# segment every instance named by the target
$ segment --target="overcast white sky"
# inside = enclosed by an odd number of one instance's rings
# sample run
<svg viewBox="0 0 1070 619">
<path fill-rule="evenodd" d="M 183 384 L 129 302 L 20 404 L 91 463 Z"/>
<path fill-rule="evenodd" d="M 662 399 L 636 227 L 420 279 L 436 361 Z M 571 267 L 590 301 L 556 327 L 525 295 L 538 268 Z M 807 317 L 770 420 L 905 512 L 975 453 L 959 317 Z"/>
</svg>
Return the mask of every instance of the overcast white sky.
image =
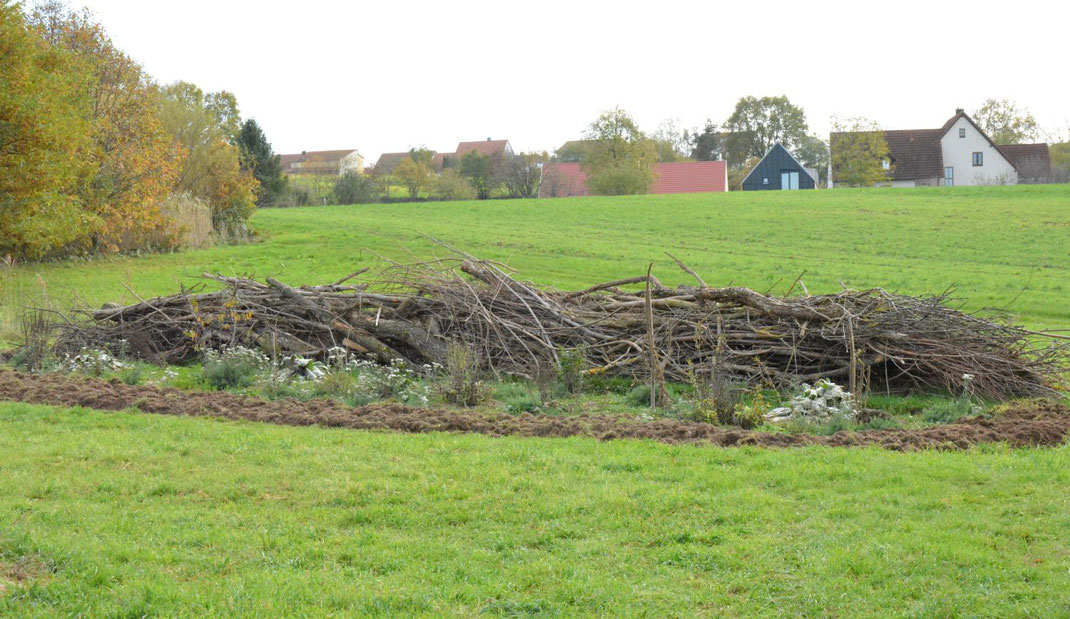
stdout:
<svg viewBox="0 0 1070 619">
<path fill-rule="evenodd" d="M 987 98 L 1011 98 L 1032 111 L 1045 129 L 1065 134 L 1070 126 L 1070 98 L 1065 41 L 1070 4 L 1064 0 L 997 2 L 889 1 L 811 2 L 675 2 L 489 1 L 228 1 L 68 0 L 72 7 L 89 6 L 117 43 L 162 83 L 188 79 L 205 89 L 234 91 L 243 115 L 258 120 L 278 153 L 357 147 L 371 165 L 380 154 L 421 146 L 451 152 L 458 141 L 508 137 L 516 150 L 550 150 L 578 135 L 602 110 L 618 105 L 632 113 L 642 128 L 653 131 L 664 118 L 677 118 L 686 128 L 727 118 L 739 96 L 786 95 L 805 110 L 813 132 L 827 136 L 830 116 L 864 115 L 888 128 L 936 128 L 962 106 L 972 112 Z"/>
</svg>

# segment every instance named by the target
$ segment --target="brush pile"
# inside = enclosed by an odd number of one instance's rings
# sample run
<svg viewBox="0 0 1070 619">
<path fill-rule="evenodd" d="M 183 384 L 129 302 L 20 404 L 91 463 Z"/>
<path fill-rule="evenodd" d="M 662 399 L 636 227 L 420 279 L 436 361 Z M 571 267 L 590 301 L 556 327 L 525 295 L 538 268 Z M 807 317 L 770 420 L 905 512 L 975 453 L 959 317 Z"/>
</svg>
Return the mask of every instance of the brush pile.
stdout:
<svg viewBox="0 0 1070 619">
<path fill-rule="evenodd" d="M 995 398 L 1048 394 L 1063 382 L 1070 355 L 1060 336 L 1045 336 L 950 308 L 946 295 L 923 298 L 894 294 L 878 289 L 809 296 L 772 297 L 742 287 L 712 288 L 684 264 L 679 265 L 697 280 L 698 286 L 666 287 L 649 274 L 569 292 L 537 287 L 519 280 L 506 266 L 463 254 L 456 258 L 411 264 L 391 264 L 363 283 L 351 283 L 367 269 L 329 285 L 292 287 L 269 277 L 264 281 L 204 274 L 219 289 L 207 292 L 204 286 L 122 307 L 111 305 L 90 313 L 92 320 L 62 325 L 57 350 L 74 354 L 86 348 L 101 348 L 161 363 L 177 363 L 196 357 L 200 351 L 238 345 L 260 348 L 272 354 L 323 357 L 336 346 L 384 364 L 399 359 L 414 367 L 446 363 L 449 344 L 466 345 L 492 372 L 536 378 L 556 368 L 562 351 L 578 351 L 585 359 L 590 373 L 684 382 L 701 375 L 788 388 L 826 378 L 859 390 L 868 388 L 876 392 L 926 388 L 962 392 L 965 374 L 973 395 Z"/>
</svg>

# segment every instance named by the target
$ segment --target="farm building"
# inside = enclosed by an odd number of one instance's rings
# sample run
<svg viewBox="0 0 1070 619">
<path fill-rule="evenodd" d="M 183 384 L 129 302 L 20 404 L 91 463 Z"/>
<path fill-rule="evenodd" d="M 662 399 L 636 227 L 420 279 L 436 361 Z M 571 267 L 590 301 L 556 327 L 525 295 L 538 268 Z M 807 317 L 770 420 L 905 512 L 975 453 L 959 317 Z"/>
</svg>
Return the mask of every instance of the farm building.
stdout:
<svg viewBox="0 0 1070 619">
<path fill-rule="evenodd" d="M 888 171 L 888 182 L 894 187 L 1013 184 L 1050 182 L 1051 171 L 1047 144 L 998 145 L 960 108 L 940 129 L 892 130 L 882 132 L 888 148 L 888 156 L 881 162 Z M 830 137 L 830 146 L 835 154 L 838 140 L 849 138 L 851 133 L 833 133 Z M 832 171 L 833 184 L 837 183 L 835 167 Z"/>
<path fill-rule="evenodd" d="M 396 153 L 385 153 L 381 154 L 373 169 L 374 174 L 390 174 L 399 163 L 405 159 L 411 156 L 411 152 L 400 152 Z"/>
<path fill-rule="evenodd" d="M 280 161 L 284 174 L 292 175 L 301 174 L 330 175 L 340 176 L 349 171 L 364 172 L 364 157 L 355 149 L 344 149 L 342 150 L 316 151 L 304 151 L 298 154 L 286 154 L 280 155 Z"/>
<path fill-rule="evenodd" d="M 703 162 L 687 162 L 657 163 L 654 167 L 656 177 L 647 191 L 651 194 L 664 194 L 710 192 L 727 192 L 727 167 L 725 161 L 705 161 Z M 586 185 L 586 174 L 579 163 L 573 162 L 564 163 L 547 163 L 543 165 L 538 197 L 566 197 L 590 195 Z"/>
<path fill-rule="evenodd" d="M 816 188 L 818 176 L 816 170 L 804 167 L 783 145 L 778 142 L 768 151 L 742 181 L 742 187 L 743 191 L 764 190 L 787 190 L 810 189 Z"/>
</svg>

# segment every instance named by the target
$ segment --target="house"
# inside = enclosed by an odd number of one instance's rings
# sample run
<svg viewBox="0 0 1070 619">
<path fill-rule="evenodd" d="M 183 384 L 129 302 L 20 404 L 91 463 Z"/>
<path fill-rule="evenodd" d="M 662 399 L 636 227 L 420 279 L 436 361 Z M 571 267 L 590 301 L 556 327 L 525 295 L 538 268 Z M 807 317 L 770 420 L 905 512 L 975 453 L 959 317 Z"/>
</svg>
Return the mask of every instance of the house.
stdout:
<svg viewBox="0 0 1070 619">
<path fill-rule="evenodd" d="M 805 167 L 778 141 L 751 170 L 741 183 L 743 191 L 764 190 L 787 190 L 810 189 L 816 188 L 818 181 L 817 170 Z"/>
<path fill-rule="evenodd" d="M 889 152 L 882 163 L 888 171 L 890 185 L 895 187 L 977 185 L 1009 184 L 1046 182 L 1051 176 L 1047 144 L 996 145 L 973 120 L 961 108 L 939 129 L 895 130 L 882 132 Z M 833 133 L 830 137 L 830 144 L 835 154 L 836 141 L 851 134 Z M 832 169 L 832 182 L 836 184 L 836 170 Z"/>
<path fill-rule="evenodd" d="M 488 138 L 483 141 L 460 142 L 454 152 L 432 152 L 432 165 L 435 172 L 439 173 L 445 168 L 459 165 L 461 157 L 470 152 L 474 151 L 492 158 L 498 158 L 513 154 L 512 148 L 508 140 L 494 140 Z M 385 153 L 381 155 L 374 168 L 375 174 L 390 174 L 403 159 L 410 156 L 410 152 L 401 152 L 399 153 Z"/>
<path fill-rule="evenodd" d="M 379 175 L 384 175 L 392 173 L 395 167 L 403 160 L 410 157 L 411 153 L 407 151 L 406 152 L 388 153 L 381 154 L 374 167 L 373 172 Z"/>
<path fill-rule="evenodd" d="M 462 157 L 470 152 L 474 151 L 492 158 L 497 157 L 502 157 L 513 154 L 512 148 L 508 140 L 493 140 L 489 137 L 483 141 L 461 142 L 458 145 L 452 156 L 459 161 Z"/>
<path fill-rule="evenodd" d="M 667 194 L 727 191 L 727 164 L 723 161 L 707 161 L 699 162 L 688 161 L 654 164 L 655 178 L 648 190 L 649 194 Z M 586 185 L 586 174 L 579 163 L 575 162 L 543 163 L 539 189 L 539 197 L 565 197 L 590 195 Z"/>
<path fill-rule="evenodd" d="M 345 149 L 343 150 L 315 151 L 303 151 L 299 154 L 286 154 L 280 155 L 283 173 L 289 175 L 304 174 L 340 176 L 350 171 L 361 173 L 364 169 L 364 157 L 355 149 Z"/>
</svg>

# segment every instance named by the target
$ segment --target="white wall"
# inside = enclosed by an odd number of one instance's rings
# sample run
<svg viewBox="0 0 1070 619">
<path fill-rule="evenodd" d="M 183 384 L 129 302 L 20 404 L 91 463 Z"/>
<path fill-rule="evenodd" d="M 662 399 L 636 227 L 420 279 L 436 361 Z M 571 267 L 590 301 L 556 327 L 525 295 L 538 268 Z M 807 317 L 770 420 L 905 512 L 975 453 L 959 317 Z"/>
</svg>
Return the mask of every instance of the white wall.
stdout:
<svg viewBox="0 0 1070 619">
<path fill-rule="evenodd" d="M 941 140 L 943 167 L 954 167 L 954 186 L 1005 184 L 1017 184 L 1017 173 L 1013 167 L 967 119 L 961 117 Z M 983 166 L 973 166 L 972 156 L 974 152 L 983 152 Z M 959 138 L 960 129 L 965 129 L 965 137 Z"/>
<path fill-rule="evenodd" d="M 354 171 L 359 173 L 363 173 L 364 163 L 364 159 L 356 150 L 348 155 L 345 156 L 340 163 L 339 175 L 343 174 L 348 171 Z"/>
</svg>

